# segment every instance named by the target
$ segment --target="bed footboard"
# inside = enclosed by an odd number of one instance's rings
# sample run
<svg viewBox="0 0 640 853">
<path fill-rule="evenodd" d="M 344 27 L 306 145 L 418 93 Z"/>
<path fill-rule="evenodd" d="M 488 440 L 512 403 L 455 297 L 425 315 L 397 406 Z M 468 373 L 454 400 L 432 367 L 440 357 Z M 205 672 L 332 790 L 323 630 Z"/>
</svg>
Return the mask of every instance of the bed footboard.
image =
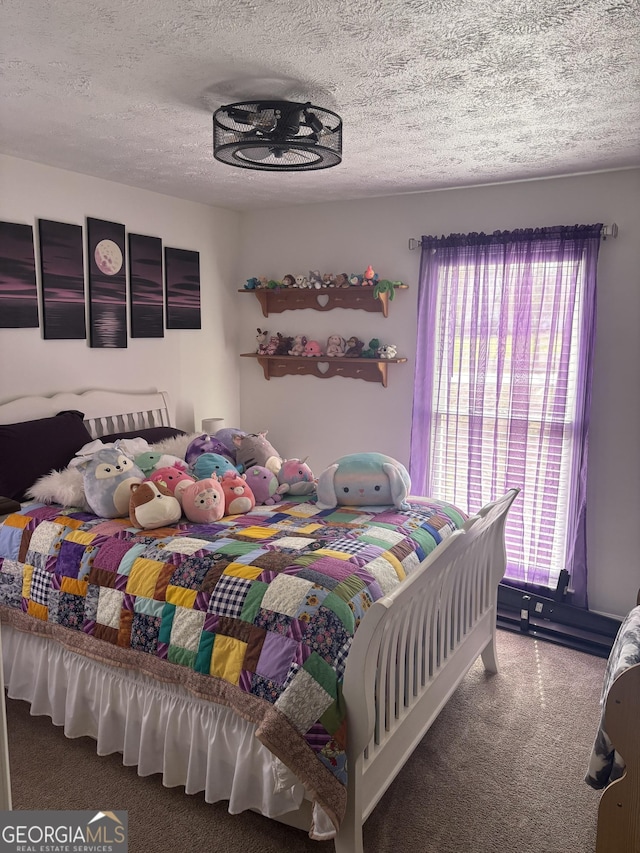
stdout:
<svg viewBox="0 0 640 853">
<path fill-rule="evenodd" d="M 499 499 L 483 508 L 463 529 L 455 532 L 424 561 L 419 570 L 389 595 L 375 602 L 357 631 L 348 658 L 343 687 L 349 730 L 347 812 L 335 841 L 336 853 L 363 853 L 362 825 L 479 655 L 489 671 L 497 671 L 495 648 L 497 588 L 506 566 L 504 533 L 507 511 L 520 490 L 512 489 Z"/>
</svg>

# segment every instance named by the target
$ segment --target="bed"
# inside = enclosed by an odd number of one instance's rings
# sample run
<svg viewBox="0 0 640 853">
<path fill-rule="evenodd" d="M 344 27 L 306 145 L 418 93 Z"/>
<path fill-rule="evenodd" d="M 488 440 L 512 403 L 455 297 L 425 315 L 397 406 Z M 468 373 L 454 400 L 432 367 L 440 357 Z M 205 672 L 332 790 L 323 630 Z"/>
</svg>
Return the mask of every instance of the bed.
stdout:
<svg viewBox="0 0 640 853">
<path fill-rule="evenodd" d="M 599 805 L 596 853 L 637 853 L 640 849 L 640 752 L 638 748 L 637 728 L 640 715 L 640 591 L 636 605 L 621 624 L 607 662 L 601 697 L 601 717 L 590 758 L 585 781 L 594 789 L 604 789 Z"/>
<path fill-rule="evenodd" d="M 497 587 L 505 568 L 504 530 L 507 512 L 519 489 L 512 489 L 471 517 L 443 502 L 410 496 L 408 511 L 391 507 L 318 509 L 313 498 L 298 498 L 205 526 L 182 521 L 170 529 L 135 531 L 127 519 L 99 519 L 87 512 L 54 504 L 28 503 L 0 525 L 0 611 L 5 685 L 9 696 L 30 701 L 33 714 L 46 714 L 70 736 L 91 735 L 100 753 L 122 752 L 124 763 L 136 765 L 141 775 L 162 772 L 164 785 L 184 785 L 187 793 L 205 792 L 206 801 L 228 800 L 231 813 L 251 809 L 304 830 L 319 841 L 334 838 L 336 853 L 362 853 L 362 825 L 479 655 L 488 671 L 497 671 L 495 644 Z M 0 405 L 0 424 L 32 423 L 75 412 L 92 438 L 172 425 L 168 396 L 155 392 L 139 394 L 94 391 L 24 399 Z"/>
</svg>

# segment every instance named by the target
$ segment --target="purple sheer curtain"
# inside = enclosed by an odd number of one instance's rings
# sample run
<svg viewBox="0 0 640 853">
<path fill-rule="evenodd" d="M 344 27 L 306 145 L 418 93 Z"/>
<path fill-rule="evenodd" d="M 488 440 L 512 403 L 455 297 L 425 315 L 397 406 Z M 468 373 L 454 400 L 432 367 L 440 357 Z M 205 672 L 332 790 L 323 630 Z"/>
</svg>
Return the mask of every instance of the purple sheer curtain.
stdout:
<svg viewBox="0 0 640 853">
<path fill-rule="evenodd" d="M 587 607 L 586 520 L 586 484 L 592 365 L 596 317 L 596 270 L 602 225 L 598 224 L 423 238 L 418 299 L 418 340 L 414 387 L 410 469 L 413 492 L 451 501 L 472 512 L 516 485 L 523 490 L 510 513 L 507 534 L 508 569 L 505 577 L 526 587 L 555 586 L 560 569 L 569 570 L 575 605 Z"/>
</svg>

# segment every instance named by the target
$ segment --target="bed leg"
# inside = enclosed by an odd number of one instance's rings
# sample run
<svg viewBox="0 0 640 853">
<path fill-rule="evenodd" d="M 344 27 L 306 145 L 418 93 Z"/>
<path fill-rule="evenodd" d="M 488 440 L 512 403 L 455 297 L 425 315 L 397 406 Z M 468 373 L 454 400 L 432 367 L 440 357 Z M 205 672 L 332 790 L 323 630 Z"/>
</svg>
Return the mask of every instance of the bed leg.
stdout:
<svg viewBox="0 0 640 853">
<path fill-rule="evenodd" d="M 494 618 L 491 638 L 489 642 L 482 652 L 481 655 L 484 666 L 487 672 L 496 673 L 499 671 L 499 666 L 496 649 L 496 631 L 495 618 Z"/>
<path fill-rule="evenodd" d="M 360 755 L 355 758 L 351 755 L 347 784 L 347 801 L 345 813 L 338 832 L 334 840 L 334 844 L 336 853 L 364 853 L 363 840 L 363 822 L 362 817 L 363 811 L 361 785 L 362 781 L 362 769 L 363 757 Z"/>
</svg>

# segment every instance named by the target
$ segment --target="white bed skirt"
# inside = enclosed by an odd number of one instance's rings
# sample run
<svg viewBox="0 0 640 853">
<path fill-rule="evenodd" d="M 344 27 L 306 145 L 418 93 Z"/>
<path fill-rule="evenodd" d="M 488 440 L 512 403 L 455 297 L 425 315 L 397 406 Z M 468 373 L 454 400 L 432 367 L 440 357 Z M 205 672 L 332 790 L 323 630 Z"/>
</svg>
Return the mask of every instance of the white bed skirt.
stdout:
<svg viewBox="0 0 640 853">
<path fill-rule="evenodd" d="M 187 794 L 203 792 L 207 802 L 229 801 L 228 811 L 233 814 L 252 809 L 270 817 L 278 817 L 299 808 L 306 789 L 254 736 L 254 725 L 240 718 L 227 708 L 195 697 L 179 686 L 155 682 L 149 677 L 130 670 L 110 667 L 67 650 L 54 641 L 16 630 L 5 624 L 2 628 L 2 646 L 5 686 L 9 697 L 30 702 L 32 715 L 47 715 L 70 738 L 88 736 L 96 739 L 98 755 L 122 752 L 124 766 L 137 766 L 138 775 L 145 776 L 160 772 L 165 787 L 184 786 Z M 316 808 L 314 818 L 317 830 L 325 829 L 328 837 L 336 834 L 328 818 Z"/>
</svg>

